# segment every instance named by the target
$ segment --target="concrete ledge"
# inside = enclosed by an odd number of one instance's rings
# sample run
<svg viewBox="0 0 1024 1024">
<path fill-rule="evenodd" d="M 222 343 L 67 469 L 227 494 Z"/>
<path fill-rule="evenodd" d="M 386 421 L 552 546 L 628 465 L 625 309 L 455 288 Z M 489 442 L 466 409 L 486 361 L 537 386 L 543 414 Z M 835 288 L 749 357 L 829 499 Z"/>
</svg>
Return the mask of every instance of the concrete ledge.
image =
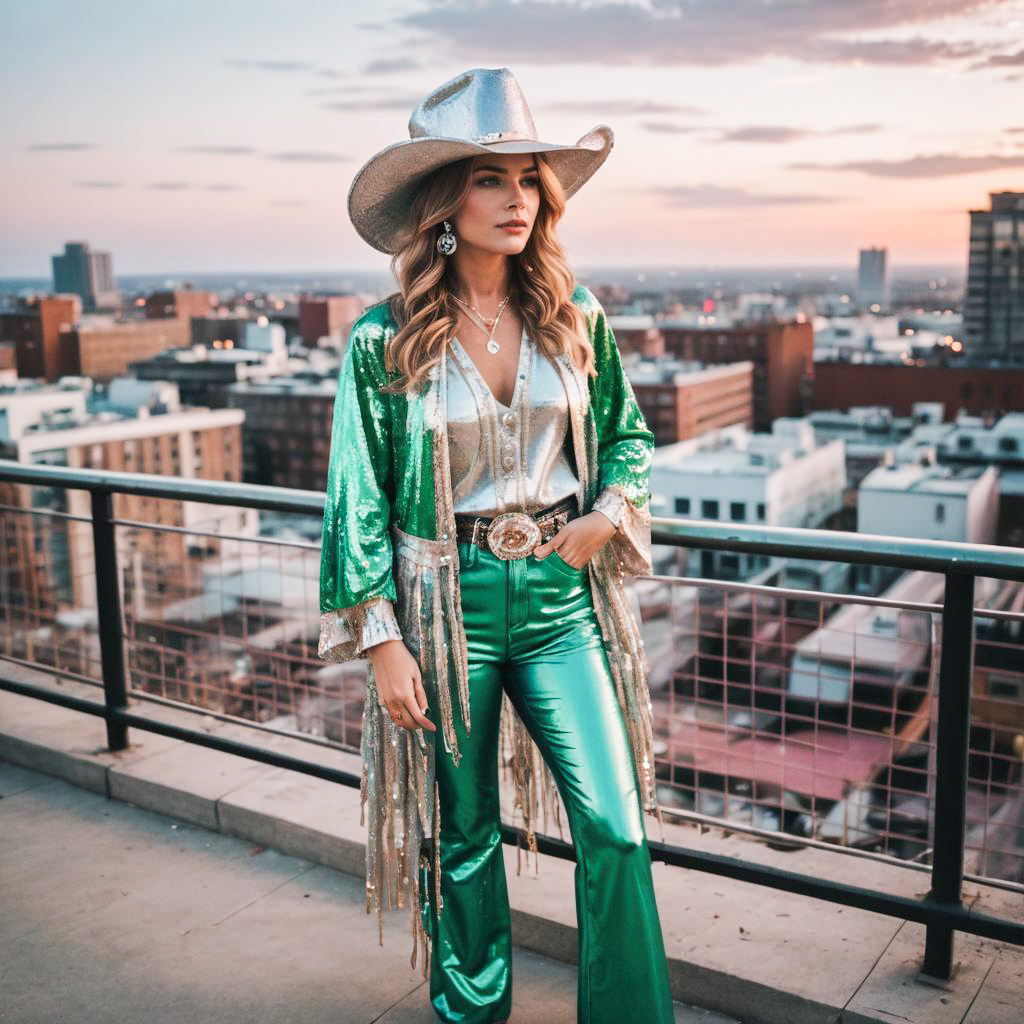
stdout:
<svg viewBox="0 0 1024 1024">
<path fill-rule="evenodd" d="M 675 999 L 734 1016 L 746 1024 L 947 1024 L 1014 1024 L 1024 1016 L 1024 950 L 958 933 L 955 953 L 960 966 L 948 990 L 915 981 L 923 949 L 924 928 L 899 920 L 655 862 L 653 868 Z M 115 754 L 105 750 L 105 724 L 98 718 L 0 690 L 0 758 L 57 776 L 89 790 L 364 878 L 365 828 L 359 824 L 359 791 L 139 730 L 130 730 L 131 748 Z M 578 955 L 572 863 L 548 857 L 526 859 L 524 851 L 504 846 L 515 944 L 571 964 Z M 669 842 L 902 894 L 921 895 L 929 887 L 927 874 L 897 866 L 820 850 L 780 851 L 739 835 L 666 824 Z M 148 702 L 135 702 L 141 712 L 359 772 L 359 756 Z M 1024 917 L 1024 896 L 993 887 L 966 885 L 965 895 L 979 911 L 1019 919 Z M 409 944 L 406 910 L 385 915 L 384 943 Z M 54 686 L 54 678 L 0 661 L 2 674 Z M 96 700 L 97 688 L 64 682 L 60 688 Z M 658 838 L 657 823 L 647 818 L 648 836 Z M 368 937 L 377 927 L 366 920 Z"/>
</svg>

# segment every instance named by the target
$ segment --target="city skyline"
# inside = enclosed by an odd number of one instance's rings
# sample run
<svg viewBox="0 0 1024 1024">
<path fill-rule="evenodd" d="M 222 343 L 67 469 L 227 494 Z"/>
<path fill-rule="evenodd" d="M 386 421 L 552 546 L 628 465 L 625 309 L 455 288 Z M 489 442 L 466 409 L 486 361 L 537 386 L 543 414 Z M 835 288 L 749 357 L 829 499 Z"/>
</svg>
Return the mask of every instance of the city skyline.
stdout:
<svg viewBox="0 0 1024 1024">
<path fill-rule="evenodd" d="M 113 254 L 115 273 L 154 273 L 192 267 L 207 271 L 386 269 L 388 259 L 361 242 L 348 220 L 344 202 L 352 176 L 375 151 L 406 136 L 409 112 L 424 93 L 469 66 L 509 66 L 524 87 L 541 139 L 571 143 L 599 122 L 613 126 L 617 143 L 606 164 L 570 203 L 560 231 L 572 264 L 720 264 L 855 263 L 858 248 L 884 247 L 892 264 L 965 264 L 972 209 L 988 209 L 988 193 L 1023 189 L 1024 115 L 1019 115 L 1024 49 L 1004 40 L 1024 38 L 1024 0 L 864 2 L 855 7 L 797 0 L 580 4 L 557 0 L 502 4 L 489 0 L 337 6 L 325 3 L 178 4 L 173 21 L 151 2 L 82 8 L 45 1 L 2 11 L 2 88 L 18 100 L 4 107 L 0 276 L 44 276 L 66 240 L 81 238 Z"/>
</svg>

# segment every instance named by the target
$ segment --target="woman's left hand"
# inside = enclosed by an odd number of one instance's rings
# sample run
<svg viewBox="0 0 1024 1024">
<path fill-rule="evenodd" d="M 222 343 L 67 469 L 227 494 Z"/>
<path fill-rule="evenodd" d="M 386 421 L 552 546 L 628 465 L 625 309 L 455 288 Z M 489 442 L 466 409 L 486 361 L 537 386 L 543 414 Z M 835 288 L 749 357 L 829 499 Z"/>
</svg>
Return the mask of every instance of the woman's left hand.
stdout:
<svg viewBox="0 0 1024 1024">
<path fill-rule="evenodd" d="M 615 532 L 616 528 L 608 517 L 598 510 L 593 510 L 585 515 L 570 520 L 550 539 L 533 549 L 533 554 L 538 558 L 544 558 L 553 550 L 557 549 L 560 556 L 566 563 L 575 568 L 582 568 L 590 559 L 610 538 Z"/>
</svg>

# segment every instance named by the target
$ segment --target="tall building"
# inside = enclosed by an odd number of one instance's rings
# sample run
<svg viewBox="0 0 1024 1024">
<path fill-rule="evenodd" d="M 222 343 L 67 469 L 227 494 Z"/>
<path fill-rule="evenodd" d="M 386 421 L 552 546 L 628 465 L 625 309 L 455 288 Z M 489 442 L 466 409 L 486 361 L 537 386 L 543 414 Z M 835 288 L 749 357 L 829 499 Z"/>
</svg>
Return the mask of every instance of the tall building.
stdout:
<svg viewBox="0 0 1024 1024">
<path fill-rule="evenodd" d="M 302 296 L 299 303 L 299 333 L 306 346 L 316 346 L 320 338 L 333 336 L 345 340 L 352 325 L 367 305 L 367 295 L 352 295 Z"/>
<path fill-rule="evenodd" d="M 990 193 L 990 210 L 971 210 L 970 241 L 967 289 L 964 313 L 964 332 L 969 354 L 1004 362 L 1024 363 L 1024 192 Z"/>
<path fill-rule="evenodd" d="M 40 377 L 52 381 L 69 372 L 63 365 L 63 355 L 66 345 L 66 338 L 82 318 L 82 300 L 76 293 L 67 294 L 41 295 L 20 303 L 14 308 L 0 313 L 0 340 L 12 342 L 15 347 L 17 372 L 20 377 Z"/>
<path fill-rule="evenodd" d="M 217 296 L 215 292 L 200 290 L 193 290 L 190 286 L 182 289 L 154 291 L 145 298 L 145 317 L 154 319 L 171 318 L 189 320 L 191 316 L 203 316 L 214 310 L 217 305 Z"/>
<path fill-rule="evenodd" d="M 857 297 L 860 308 L 876 312 L 887 311 L 889 304 L 889 291 L 887 273 L 887 250 L 883 248 L 860 249 L 859 256 L 858 281 Z"/>
<path fill-rule="evenodd" d="M 749 361 L 753 363 L 754 425 L 761 430 L 770 430 L 775 418 L 802 415 L 808 402 L 812 370 L 814 332 L 810 322 L 799 322 L 736 324 L 723 328 L 701 327 L 665 320 L 658 323 L 664 342 L 664 353 L 682 360 L 700 362 L 708 365 Z"/>
<path fill-rule="evenodd" d="M 88 242 L 66 242 L 64 253 L 52 256 L 54 291 L 60 293 L 72 293 L 81 296 L 83 312 L 91 312 L 105 308 L 116 307 L 119 303 L 119 295 L 112 270 L 111 254 L 107 252 L 91 252 Z"/>
</svg>

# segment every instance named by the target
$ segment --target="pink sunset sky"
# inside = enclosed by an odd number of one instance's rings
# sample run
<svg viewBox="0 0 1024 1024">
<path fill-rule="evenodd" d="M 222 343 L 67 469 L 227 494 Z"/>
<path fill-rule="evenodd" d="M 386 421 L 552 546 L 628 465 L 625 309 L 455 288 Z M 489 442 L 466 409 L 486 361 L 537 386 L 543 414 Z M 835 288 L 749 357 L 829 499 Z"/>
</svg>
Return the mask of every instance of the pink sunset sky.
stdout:
<svg viewBox="0 0 1024 1024">
<path fill-rule="evenodd" d="M 367 3 L 330 0 L 178 2 L 37 0 L 0 6 L 0 126 L 4 155 L 0 170 L 0 276 L 50 275 L 50 256 L 74 238 L 113 253 L 115 273 L 385 269 L 388 259 L 359 240 L 348 220 L 344 199 L 354 173 L 378 149 L 406 137 L 409 112 L 424 93 L 469 67 L 510 67 L 524 89 L 542 140 L 572 143 L 599 122 L 613 127 L 617 144 L 603 167 L 571 201 L 561 231 L 572 261 L 592 265 L 715 265 L 853 263 L 858 247 L 888 246 L 892 263 L 962 264 L 966 257 L 969 208 L 988 208 L 988 192 L 1024 189 L 1024 0 L 648 0 L 523 0 Z"/>
</svg>

